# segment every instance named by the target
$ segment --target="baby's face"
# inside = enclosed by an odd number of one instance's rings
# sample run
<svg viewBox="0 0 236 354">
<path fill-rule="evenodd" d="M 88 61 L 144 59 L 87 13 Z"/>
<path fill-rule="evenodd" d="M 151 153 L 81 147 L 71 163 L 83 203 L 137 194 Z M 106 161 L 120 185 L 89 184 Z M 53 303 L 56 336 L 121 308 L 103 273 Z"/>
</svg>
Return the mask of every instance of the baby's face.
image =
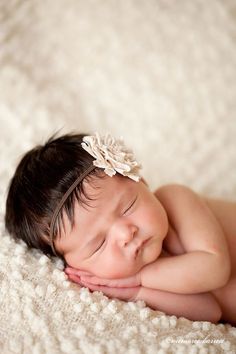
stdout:
<svg viewBox="0 0 236 354">
<path fill-rule="evenodd" d="M 60 238 L 55 241 L 56 250 L 63 254 L 65 260 L 69 266 L 90 272 L 97 276 L 105 278 L 117 278 L 126 277 L 134 274 L 147 264 L 153 262 L 160 255 L 162 247 L 162 242 L 166 235 L 168 227 L 168 222 L 166 213 L 161 204 L 145 184 L 143 181 L 136 182 L 126 177 L 116 175 L 112 177 L 107 176 L 101 179 L 95 178 L 93 183 L 88 184 L 84 184 L 89 196 L 95 197 L 93 201 L 89 201 L 90 206 L 75 204 L 75 222 L 72 229 L 67 217 L 65 217 L 65 227 Z"/>
</svg>

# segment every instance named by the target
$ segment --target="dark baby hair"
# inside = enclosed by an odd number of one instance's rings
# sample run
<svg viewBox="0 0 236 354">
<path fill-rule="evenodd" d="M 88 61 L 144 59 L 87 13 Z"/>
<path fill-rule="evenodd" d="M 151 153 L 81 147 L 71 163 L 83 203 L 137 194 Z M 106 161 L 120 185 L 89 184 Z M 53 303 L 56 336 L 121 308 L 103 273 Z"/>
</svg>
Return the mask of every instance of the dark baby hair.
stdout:
<svg viewBox="0 0 236 354">
<path fill-rule="evenodd" d="M 35 248 L 39 249 L 48 256 L 53 255 L 49 240 L 50 223 L 55 209 L 65 193 L 77 178 L 80 175 L 93 163 L 94 158 L 82 148 L 81 144 L 83 137 L 88 134 L 67 134 L 60 137 L 53 136 L 43 145 L 37 146 L 25 154 L 17 167 L 14 175 L 10 182 L 6 203 L 5 226 L 9 233 L 16 239 L 21 239 L 31 248 Z M 85 194 L 83 187 L 83 181 L 74 190 L 66 201 L 58 217 L 53 238 L 59 233 L 62 221 L 62 214 L 64 210 L 73 225 L 74 211 L 74 204 L 77 199 L 79 203 L 85 203 L 89 200 L 89 196 Z M 95 176 L 101 177 L 101 169 L 95 168 L 85 179 Z"/>
</svg>

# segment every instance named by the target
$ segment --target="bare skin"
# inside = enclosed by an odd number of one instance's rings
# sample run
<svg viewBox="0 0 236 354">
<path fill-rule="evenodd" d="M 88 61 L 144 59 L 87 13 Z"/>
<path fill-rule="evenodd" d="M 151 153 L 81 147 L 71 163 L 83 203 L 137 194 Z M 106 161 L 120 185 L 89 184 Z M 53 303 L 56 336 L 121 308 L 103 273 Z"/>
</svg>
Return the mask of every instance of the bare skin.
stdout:
<svg viewBox="0 0 236 354">
<path fill-rule="evenodd" d="M 198 195 L 186 187 L 175 185 L 161 187 L 153 194 L 143 182 L 136 183 L 124 177 L 108 178 L 98 182 L 98 188 L 87 186 L 94 193 L 100 191 L 92 209 L 87 210 L 80 205 L 75 207 L 75 224 L 73 228 L 65 217 L 65 227 L 60 239 L 56 240 L 56 249 L 63 254 L 68 265 L 66 272 L 72 281 L 88 287 L 92 290 L 102 290 L 107 296 L 119 298 L 125 301 L 143 299 L 152 308 L 194 320 L 203 320 L 215 322 L 223 320 L 236 325 L 236 311 L 234 303 L 236 291 L 236 203 L 207 199 Z"/>
<path fill-rule="evenodd" d="M 229 280 L 226 285 L 218 289 L 212 291 L 212 293 L 215 297 L 220 305 L 222 312 L 222 319 L 236 326 L 236 305 L 235 301 L 236 295 L 236 203 L 210 199 L 205 199 L 211 209 L 216 216 L 224 231 L 227 240 L 230 258 L 231 264 L 231 272 Z"/>
<path fill-rule="evenodd" d="M 214 214 L 222 227 L 224 231 L 225 236 L 227 240 L 228 247 L 231 264 L 231 271 L 230 276 L 228 282 L 224 286 L 217 289 L 211 291 L 211 293 L 215 298 L 220 306 L 222 312 L 221 319 L 226 322 L 230 323 L 235 326 L 236 324 L 236 306 L 234 301 L 236 294 L 236 202 L 225 201 L 217 199 L 204 198 L 205 202 Z M 163 248 L 169 251 L 169 255 L 179 255 L 184 253 L 185 251 L 181 243 L 177 233 L 171 227 L 166 238 L 163 243 Z"/>
</svg>

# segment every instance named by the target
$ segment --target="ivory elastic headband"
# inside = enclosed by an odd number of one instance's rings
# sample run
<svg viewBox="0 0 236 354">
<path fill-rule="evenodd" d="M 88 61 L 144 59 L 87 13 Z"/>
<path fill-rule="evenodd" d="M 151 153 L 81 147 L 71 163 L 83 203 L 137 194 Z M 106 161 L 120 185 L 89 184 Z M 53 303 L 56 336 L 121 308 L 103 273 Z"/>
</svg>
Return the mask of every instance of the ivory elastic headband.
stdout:
<svg viewBox="0 0 236 354">
<path fill-rule="evenodd" d="M 49 237 L 50 241 L 50 245 L 55 256 L 59 256 L 58 255 L 54 246 L 54 242 L 53 237 L 55 225 L 58 215 L 60 212 L 64 204 L 70 195 L 73 191 L 79 184 L 90 172 L 96 168 L 96 166 L 92 164 L 78 177 L 66 192 L 63 196 L 61 200 L 57 206 L 53 214 L 52 219 L 50 225 Z"/>
</svg>

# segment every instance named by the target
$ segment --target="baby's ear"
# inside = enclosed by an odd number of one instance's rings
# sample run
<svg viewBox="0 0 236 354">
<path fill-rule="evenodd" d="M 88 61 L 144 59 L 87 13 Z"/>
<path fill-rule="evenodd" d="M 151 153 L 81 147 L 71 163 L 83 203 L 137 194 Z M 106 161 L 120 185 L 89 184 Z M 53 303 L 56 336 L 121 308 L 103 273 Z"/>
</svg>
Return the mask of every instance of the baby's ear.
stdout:
<svg viewBox="0 0 236 354">
<path fill-rule="evenodd" d="M 142 177 L 141 176 L 141 180 L 147 187 L 148 185 L 148 184 L 144 178 Z"/>
</svg>

